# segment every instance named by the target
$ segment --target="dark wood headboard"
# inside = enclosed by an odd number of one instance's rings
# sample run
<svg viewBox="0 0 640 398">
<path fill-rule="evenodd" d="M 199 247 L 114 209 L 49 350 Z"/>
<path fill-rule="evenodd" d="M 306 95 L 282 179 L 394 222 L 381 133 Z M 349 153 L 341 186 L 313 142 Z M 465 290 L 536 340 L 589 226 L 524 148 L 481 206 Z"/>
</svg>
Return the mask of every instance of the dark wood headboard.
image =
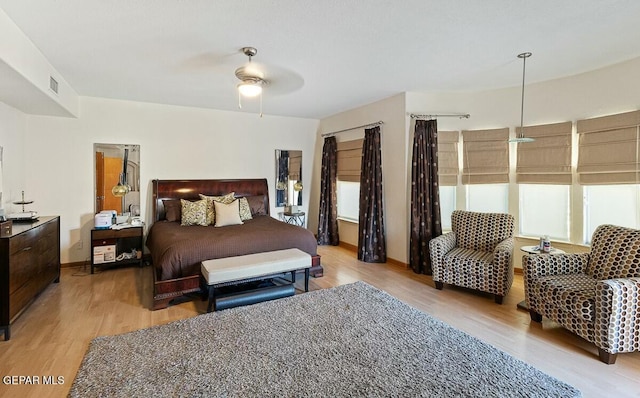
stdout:
<svg viewBox="0 0 640 398">
<path fill-rule="evenodd" d="M 211 196 L 214 195 L 223 195 L 234 191 L 236 197 L 263 195 L 264 199 L 265 210 L 270 214 L 268 185 L 266 179 L 234 179 L 202 180 L 160 180 L 156 179 L 152 181 L 153 187 L 154 222 L 165 219 L 165 212 L 163 200 L 168 199 L 175 199 L 198 200 L 200 194 Z"/>
</svg>

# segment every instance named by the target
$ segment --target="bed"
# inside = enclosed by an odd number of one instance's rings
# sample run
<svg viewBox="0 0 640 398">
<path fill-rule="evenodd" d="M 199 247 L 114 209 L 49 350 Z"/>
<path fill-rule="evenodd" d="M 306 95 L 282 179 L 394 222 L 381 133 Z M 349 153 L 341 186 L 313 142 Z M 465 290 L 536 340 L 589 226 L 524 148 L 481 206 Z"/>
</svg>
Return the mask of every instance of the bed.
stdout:
<svg viewBox="0 0 640 398">
<path fill-rule="evenodd" d="M 200 263 L 205 260 L 293 248 L 297 248 L 311 255 L 313 260 L 310 272 L 315 277 L 322 276 L 322 268 L 317 250 L 317 241 L 312 233 L 304 228 L 278 221 L 269 215 L 269 199 L 267 179 L 229 179 L 227 180 L 153 180 L 153 212 L 154 218 L 145 243 L 150 250 L 154 271 L 153 310 L 165 308 L 174 300 L 195 293 L 201 293 L 200 272 Z M 167 211 L 171 204 L 183 199 L 194 201 L 200 199 L 199 195 L 215 196 L 227 194 L 234 191 L 236 197 L 245 197 L 250 200 L 252 219 L 244 221 L 243 225 L 232 225 L 223 227 L 201 226 L 181 226 L 179 222 L 167 220 Z"/>
</svg>

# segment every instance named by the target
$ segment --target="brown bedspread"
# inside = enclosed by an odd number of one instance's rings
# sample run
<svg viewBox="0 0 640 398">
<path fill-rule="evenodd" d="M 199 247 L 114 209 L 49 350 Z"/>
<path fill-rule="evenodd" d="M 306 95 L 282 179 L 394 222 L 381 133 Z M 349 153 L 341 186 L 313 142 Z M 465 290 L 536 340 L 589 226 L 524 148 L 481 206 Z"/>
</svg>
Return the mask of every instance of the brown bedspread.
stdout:
<svg viewBox="0 0 640 398">
<path fill-rule="evenodd" d="M 235 225 L 222 227 L 204 226 L 182 226 L 177 222 L 158 221 L 153 224 L 148 235 L 146 244 L 151 253 L 153 264 L 160 280 L 167 280 L 200 274 L 200 263 L 205 260 L 256 253 L 275 250 L 297 248 L 312 255 L 317 255 L 317 240 L 309 230 L 279 221 L 269 216 L 257 216 L 241 225 Z"/>
</svg>

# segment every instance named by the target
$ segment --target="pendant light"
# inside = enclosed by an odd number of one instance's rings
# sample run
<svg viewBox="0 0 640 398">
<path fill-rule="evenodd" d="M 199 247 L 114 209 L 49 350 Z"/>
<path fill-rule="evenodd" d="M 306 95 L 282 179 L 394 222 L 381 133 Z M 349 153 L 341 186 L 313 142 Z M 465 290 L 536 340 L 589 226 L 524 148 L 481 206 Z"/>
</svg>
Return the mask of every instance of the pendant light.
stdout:
<svg viewBox="0 0 640 398">
<path fill-rule="evenodd" d="M 524 132 L 524 125 L 523 121 L 524 109 L 524 99 L 525 83 L 526 61 L 532 54 L 531 52 L 523 52 L 525 53 L 518 54 L 518 58 L 524 59 L 523 60 L 522 88 L 521 95 L 521 107 L 520 128 L 517 132 L 515 138 L 509 140 L 509 142 L 522 143 L 534 142 L 536 140 L 532 138 L 525 137 Z"/>
</svg>

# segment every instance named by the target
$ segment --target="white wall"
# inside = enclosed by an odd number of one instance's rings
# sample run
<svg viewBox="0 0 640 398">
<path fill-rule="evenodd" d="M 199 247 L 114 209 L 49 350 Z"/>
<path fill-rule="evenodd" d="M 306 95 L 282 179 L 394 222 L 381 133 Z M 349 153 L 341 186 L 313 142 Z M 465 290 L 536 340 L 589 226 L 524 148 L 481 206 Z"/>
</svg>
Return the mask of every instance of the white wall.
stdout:
<svg viewBox="0 0 640 398">
<path fill-rule="evenodd" d="M 400 94 L 353 110 L 341 113 L 321 120 L 320 129 L 316 138 L 316 148 L 314 164 L 314 189 L 312 193 L 312 201 L 310 209 L 309 228 L 317 234 L 317 230 L 319 199 L 319 190 L 322 147 L 323 143 L 322 133 L 340 130 L 382 120 L 381 133 L 384 208 L 387 251 L 387 256 L 392 259 L 407 263 L 408 231 L 406 227 L 407 209 L 404 192 L 406 188 L 406 136 L 407 128 L 404 114 L 405 100 L 405 94 Z M 356 246 L 358 242 L 358 229 L 357 224 L 340 221 L 339 226 L 340 241 Z M 358 129 L 335 135 L 338 142 L 360 138 L 364 137 L 364 129 Z"/>
<path fill-rule="evenodd" d="M 255 114 L 201 109 L 95 98 L 81 97 L 79 118 L 74 119 L 44 116 L 27 116 L 25 142 L 28 147 L 24 160 L 24 188 L 28 197 L 36 202 L 31 207 L 42 215 L 56 214 L 61 216 L 61 254 L 63 263 L 89 260 L 89 239 L 94 213 L 94 143 L 140 144 L 141 148 L 141 210 L 149 226 L 151 218 L 151 179 L 268 178 L 270 191 L 271 215 L 275 214 L 274 204 L 275 178 L 275 149 L 298 149 L 303 151 L 303 181 L 310 181 L 315 140 L 318 120 L 267 116 L 261 118 Z M 308 206 L 309 195 L 303 195 L 304 207 Z"/>
<path fill-rule="evenodd" d="M 0 203 L 0 208 L 4 208 L 6 214 L 15 206 L 10 202 L 20 199 L 20 195 L 24 173 L 23 163 L 25 154 L 24 141 L 25 143 L 26 121 L 26 116 L 20 111 L 5 104 L 0 101 L 0 144 L 3 148 L 3 170 L 1 191 L 3 192 L 2 203 Z"/>
</svg>

